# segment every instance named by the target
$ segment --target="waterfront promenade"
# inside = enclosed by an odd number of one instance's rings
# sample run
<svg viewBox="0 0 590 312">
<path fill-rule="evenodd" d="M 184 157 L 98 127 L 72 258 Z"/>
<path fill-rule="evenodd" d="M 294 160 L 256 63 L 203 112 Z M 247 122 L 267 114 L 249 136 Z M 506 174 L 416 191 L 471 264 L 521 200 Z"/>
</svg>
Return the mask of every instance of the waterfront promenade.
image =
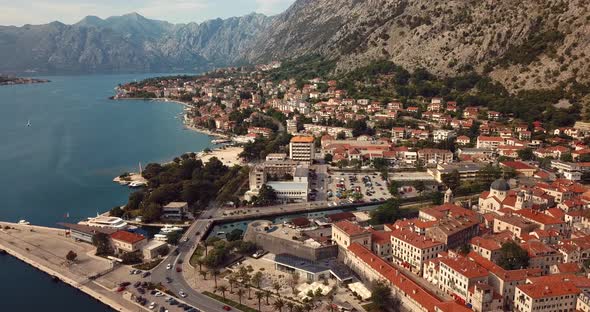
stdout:
<svg viewBox="0 0 590 312">
<path fill-rule="evenodd" d="M 4 250 L 9 254 L 91 296 L 109 306 L 116 311 L 141 311 L 145 309 L 128 300 L 124 299 L 122 295 L 113 291 L 112 287 L 116 287 L 117 281 L 112 279 L 108 274 L 112 269 L 111 261 L 94 256 L 94 248 L 90 245 L 82 243 L 77 243 L 65 236 L 65 230 L 27 225 L 21 225 L 12 223 L 0 222 L 0 249 Z M 73 262 L 66 261 L 66 254 L 70 251 L 77 253 L 77 259 Z M 100 276 L 100 282 L 93 280 L 95 276 Z"/>
</svg>

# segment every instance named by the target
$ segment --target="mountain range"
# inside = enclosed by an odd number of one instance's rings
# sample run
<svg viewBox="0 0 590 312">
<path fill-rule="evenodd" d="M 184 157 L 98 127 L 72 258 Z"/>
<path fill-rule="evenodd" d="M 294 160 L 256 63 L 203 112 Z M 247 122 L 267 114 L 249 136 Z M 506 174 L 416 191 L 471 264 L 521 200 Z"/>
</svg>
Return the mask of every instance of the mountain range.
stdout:
<svg viewBox="0 0 590 312">
<path fill-rule="evenodd" d="M 73 26 L 55 22 L 46 25 L 15 27 L 0 27 L 0 56 L 5 62 L 0 63 L 0 71 L 19 71 L 31 69 L 43 72 L 89 72 L 172 71 L 195 70 L 238 64 L 255 63 L 292 58 L 310 54 L 319 54 L 336 61 L 338 71 L 344 71 L 381 59 L 388 59 L 411 70 L 422 67 L 438 75 L 447 76 L 473 70 L 486 74 L 513 90 L 558 87 L 567 84 L 590 82 L 590 0 L 506 0 L 502 1 L 484 0 L 298 0 L 283 13 L 272 17 L 256 14 L 222 20 L 218 19 L 201 23 L 175 24 L 147 19 L 137 14 L 132 14 L 104 19 L 89 16 Z"/>
<path fill-rule="evenodd" d="M 218 66 L 226 66 L 240 62 L 241 51 L 245 50 L 271 22 L 273 18 L 258 14 L 254 14 L 226 19 L 214 19 L 202 23 L 174 24 L 162 21 L 148 19 L 136 13 L 103 19 L 90 15 L 72 26 L 57 22 L 42 25 L 27 25 L 20 27 L 12 27 L 0 26 L 0 57 L 3 61 L 0 65 L 0 72 L 13 72 L 34 71 L 44 73 L 86 73 L 199 71 Z"/>
</svg>

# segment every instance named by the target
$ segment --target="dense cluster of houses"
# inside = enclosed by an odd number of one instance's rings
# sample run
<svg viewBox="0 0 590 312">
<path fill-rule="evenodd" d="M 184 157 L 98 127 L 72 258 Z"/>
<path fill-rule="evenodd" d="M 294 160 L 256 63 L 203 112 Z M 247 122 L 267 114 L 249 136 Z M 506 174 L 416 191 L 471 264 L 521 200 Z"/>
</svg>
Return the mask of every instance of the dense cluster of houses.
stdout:
<svg viewBox="0 0 590 312">
<path fill-rule="evenodd" d="M 586 269 L 590 255 L 590 222 L 585 209 L 590 202 L 589 189 L 573 181 L 559 180 L 551 184 L 541 183 L 531 188 L 511 188 L 505 180 L 499 179 L 492 184 L 490 190 L 482 193 L 476 209 L 468 209 L 452 204 L 452 194 L 446 193 L 446 204 L 421 210 L 418 218 L 399 220 L 379 231 L 348 220 L 332 224 L 332 241 L 340 246 L 340 257 L 360 276 L 367 281 L 386 280 L 407 308 L 418 311 L 447 311 L 445 305 L 458 304 L 453 308 L 478 311 L 589 311 L 588 288 L 590 284 Z M 526 267 L 508 269 L 502 268 L 503 246 L 511 241 L 528 253 L 529 261 Z"/>
</svg>

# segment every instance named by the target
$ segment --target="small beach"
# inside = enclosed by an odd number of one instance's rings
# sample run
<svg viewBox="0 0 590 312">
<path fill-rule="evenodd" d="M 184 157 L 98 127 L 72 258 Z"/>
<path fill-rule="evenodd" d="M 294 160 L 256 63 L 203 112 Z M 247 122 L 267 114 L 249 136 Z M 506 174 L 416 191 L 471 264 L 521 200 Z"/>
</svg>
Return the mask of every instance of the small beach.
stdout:
<svg viewBox="0 0 590 312">
<path fill-rule="evenodd" d="M 243 147 L 220 147 L 222 148 L 217 148 L 213 150 L 209 153 L 201 152 L 196 155 L 205 163 L 208 162 L 211 158 L 215 157 L 221 161 L 225 165 L 229 167 L 236 165 L 241 165 L 242 162 L 238 155 L 243 151 Z"/>
</svg>

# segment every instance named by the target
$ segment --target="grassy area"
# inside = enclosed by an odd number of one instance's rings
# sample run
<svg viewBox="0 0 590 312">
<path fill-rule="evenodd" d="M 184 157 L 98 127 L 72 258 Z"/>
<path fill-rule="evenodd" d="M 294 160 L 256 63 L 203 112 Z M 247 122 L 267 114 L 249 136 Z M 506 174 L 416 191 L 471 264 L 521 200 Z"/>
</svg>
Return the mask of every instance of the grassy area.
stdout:
<svg viewBox="0 0 590 312">
<path fill-rule="evenodd" d="M 245 312 L 258 312 L 257 310 L 236 302 L 229 299 L 225 299 L 221 296 L 219 296 L 210 292 L 205 291 L 203 294 L 226 304 L 233 307 Z"/>
<path fill-rule="evenodd" d="M 154 268 L 158 265 L 164 260 L 162 259 L 157 259 L 150 262 L 136 265 L 133 266 L 133 268 L 146 271 Z"/>
<path fill-rule="evenodd" d="M 203 255 L 205 250 L 203 246 L 199 245 L 195 250 L 192 256 L 191 257 L 189 262 L 191 266 L 196 267 L 198 266 L 197 261 L 198 259 L 202 258 Z"/>
</svg>

